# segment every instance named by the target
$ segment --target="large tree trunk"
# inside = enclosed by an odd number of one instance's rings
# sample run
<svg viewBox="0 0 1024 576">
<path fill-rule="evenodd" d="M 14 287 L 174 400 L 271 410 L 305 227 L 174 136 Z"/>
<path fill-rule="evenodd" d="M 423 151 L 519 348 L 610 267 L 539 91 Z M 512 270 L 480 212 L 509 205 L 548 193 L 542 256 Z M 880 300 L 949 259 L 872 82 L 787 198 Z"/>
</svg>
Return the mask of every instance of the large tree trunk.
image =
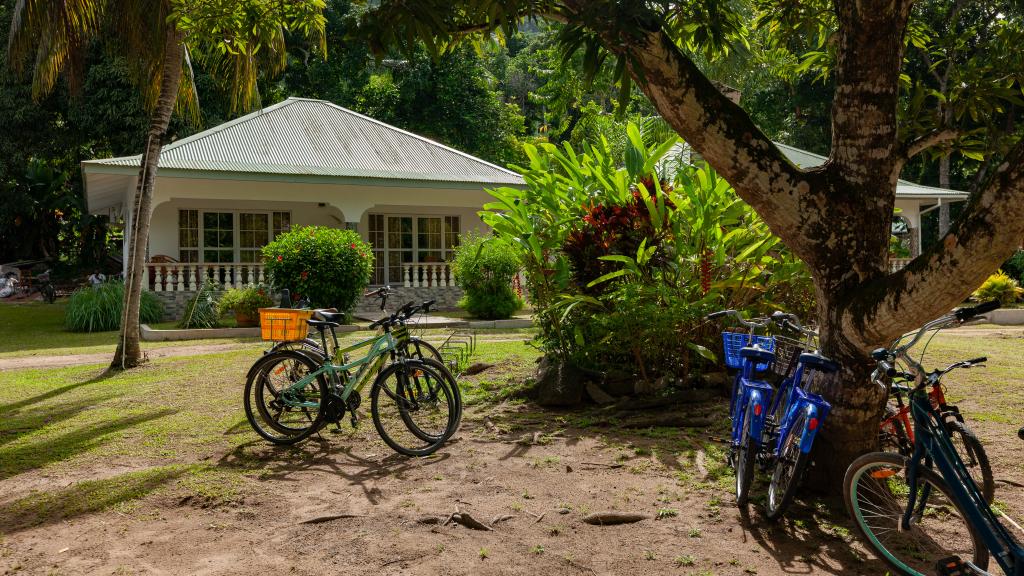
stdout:
<svg viewBox="0 0 1024 576">
<path fill-rule="evenodd" d="M 126 231 L 130 241 L 126 255 L 129 259 L 125 286 L 121 326 L 117 350 L 111 363 L 111 368 L 124 369 L 138 366 L 144 359 L 140 344 L 140 305 L 143 275 L 152 211 L 152 198 L 160 153 L 177 97 L 180 82 L 184 49 L 184 36 L 171 24 L 165 38 L 161 75 L 161 85 L 159 97 L 151 118 L 150 128 L 146 139 L 133 208 L 132 230 Z"/>
</svg>

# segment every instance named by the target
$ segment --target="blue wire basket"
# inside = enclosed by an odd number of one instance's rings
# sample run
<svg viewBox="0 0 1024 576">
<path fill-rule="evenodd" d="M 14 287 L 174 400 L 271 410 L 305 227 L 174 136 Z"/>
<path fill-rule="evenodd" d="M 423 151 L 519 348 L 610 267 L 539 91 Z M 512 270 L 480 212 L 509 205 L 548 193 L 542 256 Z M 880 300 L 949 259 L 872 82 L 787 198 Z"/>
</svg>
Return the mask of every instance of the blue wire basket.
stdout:
<svg viewBox="0 0 1024 576">
<path fill-rule="evenodd" d="M 750 343 L 757 343 L 763 349 L 770 351 L 774 351 L 775 345 L 775 341 L 773 337 L 763 336 L 753 336 L 753 342 L 751 342 L 749 333 L 722 332 L 726 368 L 737 370 L 742 368 L 743 360 L 739 351 Z M 768 369 L 769 363 L 759 363 L 754 367 L 758 371 L 763 371 Z"/>
</svg>

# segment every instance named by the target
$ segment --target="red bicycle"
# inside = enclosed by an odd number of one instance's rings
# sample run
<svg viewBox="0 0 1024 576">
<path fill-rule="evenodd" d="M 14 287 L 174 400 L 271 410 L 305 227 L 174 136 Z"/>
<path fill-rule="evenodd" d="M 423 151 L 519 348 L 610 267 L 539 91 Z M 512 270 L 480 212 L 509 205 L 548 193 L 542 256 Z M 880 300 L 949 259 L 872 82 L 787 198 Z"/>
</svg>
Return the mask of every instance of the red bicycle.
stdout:
<svg viewBox="0 0 1024 576">
<path fill-rule="evenodd" d="M 933 408 L 939 411 L 953 444 L 987 502 L 992 503 L 994 496 L 994 480 L 989 460 L 980 441 L 970 428 L 965 425 L 963 417 L 957 407 L 947 403 L 941 381 L 944 375 L 958 368 L 969 368 L 986 362 L 987 358 L 982 357 L 955 363 L 942 370 L 935 370 L 925 376 L 930 387 L 929 395 Z M 895 401 L 887 404 L 881 425 L 879 438 L 882 451 L 894 451 L 909 458 L 913 452 L 914 438 L 910 408 L 905 399 L 913 387 L 902 383 L 913 382 L 913 375 L 903 372 L 894 372 L 889 388 L 890 399 Z"/>
</svg>

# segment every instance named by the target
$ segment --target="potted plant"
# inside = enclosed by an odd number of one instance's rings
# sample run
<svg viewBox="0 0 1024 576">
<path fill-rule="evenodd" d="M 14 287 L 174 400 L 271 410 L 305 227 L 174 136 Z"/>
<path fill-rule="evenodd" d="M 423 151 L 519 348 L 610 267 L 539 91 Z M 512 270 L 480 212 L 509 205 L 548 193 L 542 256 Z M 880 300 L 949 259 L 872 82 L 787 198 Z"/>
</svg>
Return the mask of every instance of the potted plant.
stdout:
<svg viewBox="0 0 1024 576">
<path fill-rule="evenodd" d="M 218 311 L 223 316 L 229 312 L 233 313 L 238 327 L 254 327 L 259 325 L 259 308 L 271 307 L 273 302 L 266 287 L 262 285 L 257 285 L 244 288 L 227 290 L 221 297 L 218 303 Z"/>
</svg>

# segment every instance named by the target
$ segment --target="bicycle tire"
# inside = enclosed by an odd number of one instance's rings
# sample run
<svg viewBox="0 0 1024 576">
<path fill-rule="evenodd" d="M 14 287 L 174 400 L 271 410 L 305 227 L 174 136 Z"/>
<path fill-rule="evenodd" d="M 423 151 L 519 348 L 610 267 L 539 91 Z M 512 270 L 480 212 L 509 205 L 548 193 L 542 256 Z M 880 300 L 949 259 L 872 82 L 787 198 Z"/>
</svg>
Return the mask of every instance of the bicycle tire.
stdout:
<svg viewBox="0 0 1024 576">
<path fill-rule="evenodd" d="M 434 376 L 441 382 L 441 377 L 436 374 L 436 369 L 418 361 L 408 361 L 392 364 L 384 368 L 375 380 L 370 394 L 372 419 L 379 435 L 386 444 L 398 453 L 408 456 L 425 456 L 433 453 L 440 448 L 451 434 L 455 416 L 451 393 L 447 386 L 438 387 L 447 398 L 445 414 L 439 410 L 431 413 L 440 418 L 444 418 L 444 425 L 440 433 L 424 434 L 418 422 L 410 427 L 411 413 L 420 411 L 414 399 L 410 401 L 407 396 L 407 380 L 409 370 L 417 370 L 425 372 L 435 372 Z M 396 407 L 397 417 L 401 422 L 401 428 L 410 432 L 420 446 L 409 446 L 406 437 L 400 440 L 396 437 L 400 431 L 394 415 L 383 411 L 390 404 Z M 393 390 L 390 383 L 393 378 L 394 382 Z"/>
<path fill-rule="evenodd" d="M 750 490 L 754 474 L 758 446 L 752 446 L 753 442 L 750 436 L 749 431 L 752 424 L 753 408 L 749 403 L 744 412 L 744 417 L 737 454 L 735 488 L 737 506 L 744 506 L 748 503 Z"/>
<path fill-rule="evenodd" d="M 990 504 L 994 501 L 995 484 L 990 462 L 982 444 L 973 431 L 964 424 L 956 420 L 946 420 L 945 425 L 953 444 L 986 501 Z"/>
<path fill-rule="evenodd" d="M 270 379 L 274 367 L 286 361 L 292 361 L 305 368 L 305 375 L 318 370 L 319 365 L 306 355 L 292 350 L 283 350 L 263 357 L 257 363 L 258 367 L 250 371 L 244 390 L 244 406 L 248 423 L 261 437 L 275 444 L 284 445 L 297 443 L 315 433 L 325 425 L 326 411 L 324 401 L 328 396 L 328 386 L 322 375 L 313 380 L 310 384 L 309 396 L 316 399 L 318 405 L 315 415 L 310 416 L 310 411 L 305 408 L 293 412 L 303 417 L 296 417 L 296 425 L 281 424 L 281 414 L 292 411 L 281 405 L 278 393 L 281 385 L 272 383 Z M 290 374 L 283 377 L 283 382 L 296 381 L 296 374 Z"/>
<path fill-rule="evenodd" d="M 809 454 L 802 451 L 800 445 L 807 418 L 805 412 L 801 411 L 790 428 L 783 442 L 769 486 L 766 507 L 766 517 L 770 520 L 776 520 L 782 517 L 793 501 L 798 487 L 809 461 Z M 789 464 L 788 475 L 786 464 Z"/>
<path fill-rule="evenodd" d="M 906 508 L 906 499 L 898 500 L 904 490 L 909 497 L 909 489 L 906 485 L 905 474 L 908 459 L 898 454 L 875 452 L 860 456 L 848 467 L 843 484 L 844 504 L 858 531 L 880 558 L 900 574 L 911 576 L 933 575 L 936 562 L 954 555 L 973 562 L 980 569 L 987 570 L 990 554 L 972 525 L 964 520 L 967 516 L 961 506 L 949 496 L 949 489 L 942 477 L 924 466 L 919 468 L 919 489 L 922 493 L 928 485 L 928 499 L 919 503 L 915 508 L 924 512 L 914 516 L 914 526 L 908 530 L 902 529 L 902 516 Z M 938 517 L 954 507 L 965 530 L 957 531 L 950 519 L 958 516 L 949 512 L 945 518 Z M 897 546 L 885 546 L 878 537 L 889 533 L 897 538 Z M 921 526 L 926 520 L 930 532 L 926 538 L 917 538 L 915 543 L 915 536 L 925 531 Z M 889 549 L 898 547 L 912 557 L 899 557 Z M 868 516 L 883 526 L 873 527 L 868 524 Z M 928 544 L 933 548 L 931 552 L 921 550 L 920 544 Z M 923 510 L 930 501 L 939 504 L 928 510 Z M 899 540 L 912 542 L 907 545 Z"/>
<path fill-rule="evenodd" d="M 420 358 L 419 361 L 437 370 L 444 379 L 440 384 L 448 387 L 453 397 L 452 401 L 454 405 L 455 411 L 454 421 L 450 427 L 444 440 L 450 438 L 459 428 L 463 411 L 461 392 L 459 388 L 457 380 L 447 367 L 442 363 L 432 358 Z M 423 434 L 422 439 L 427 440 L 433 437 L 421 429 L 413 423 L 410 429 L 415 435 Z"/>
</svg>

